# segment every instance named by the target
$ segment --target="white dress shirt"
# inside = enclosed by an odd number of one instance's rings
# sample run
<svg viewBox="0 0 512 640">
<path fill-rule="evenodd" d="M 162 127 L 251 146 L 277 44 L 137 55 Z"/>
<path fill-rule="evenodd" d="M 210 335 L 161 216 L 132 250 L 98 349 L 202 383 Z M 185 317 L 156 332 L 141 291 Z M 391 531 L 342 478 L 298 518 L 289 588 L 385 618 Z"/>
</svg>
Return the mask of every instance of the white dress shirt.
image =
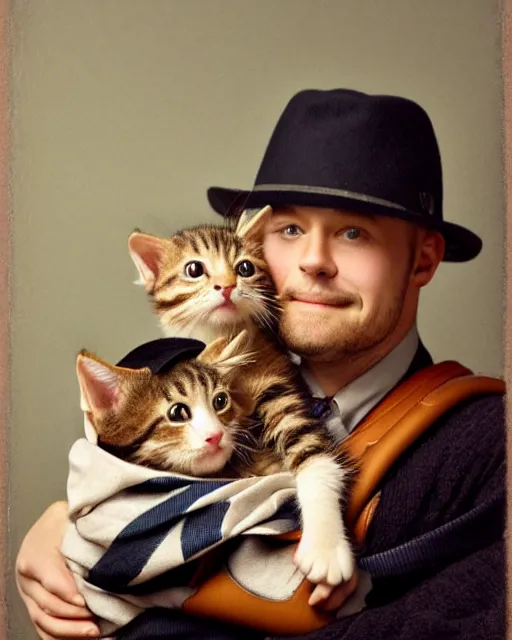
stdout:
<svg viewBox="0 0 512 640">
<path fill-rule="evenodd" d="M 419 342 L 417 327 L 413 326 L 401 342 L 379 362 L 362 375 L 351 382 L 335 395 L 331 404 L 331 412 L 326 420 L 326 424 L 339 443 L 348 436 L 355 427 L 399 381 L 405 374 L 410 366 L 417 350 Z M 324 398 L 325 394 L 311 374 L 305 367 L 301 365 L 301 374 L 314 396 L 318 398 Z M 300 363 L 300 358 L 293 354 L 294 360 Z"/>
</svg>

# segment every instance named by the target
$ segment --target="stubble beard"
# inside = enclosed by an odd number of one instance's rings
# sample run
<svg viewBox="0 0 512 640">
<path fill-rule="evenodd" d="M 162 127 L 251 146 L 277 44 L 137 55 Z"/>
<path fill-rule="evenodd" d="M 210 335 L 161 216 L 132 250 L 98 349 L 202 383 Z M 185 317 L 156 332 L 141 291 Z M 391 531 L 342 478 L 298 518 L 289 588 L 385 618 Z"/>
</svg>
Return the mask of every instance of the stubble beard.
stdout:
<svg viewBox="0 0 512 640">
<path fill-rule="evenodd" d="M 382 344 L 396 329 L 402 316 L 408 284 L 404 285 L 396 296 L 387 302 L 385 310 L 381 308 L 370 315 L 362 318 L 351 308 L 335 309 L 326 313 L 324 323 L 321 314 L 315 313 L 308 314 L 304 310 L 300 315 L 285 305 L 280 325 L 280 334 L 290 350 L 303 358 L 318 362 L 350 362 L 364 356 Z"/>
</svg>

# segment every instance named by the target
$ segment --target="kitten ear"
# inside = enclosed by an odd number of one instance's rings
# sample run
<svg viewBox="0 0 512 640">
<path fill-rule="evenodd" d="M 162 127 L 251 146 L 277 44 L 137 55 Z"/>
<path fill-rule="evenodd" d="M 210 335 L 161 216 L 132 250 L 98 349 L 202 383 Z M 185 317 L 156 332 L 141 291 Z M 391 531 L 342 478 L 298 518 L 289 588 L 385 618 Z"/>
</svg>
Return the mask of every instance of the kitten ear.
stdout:
<svg viewBox="0 0 512 640">
<path fill-rule="evenodd" d="M 245 240 L 247 239 L 261 241 L 263 228 L 266 221 L 273 211 L 271 207 L 268 205 L 259 210 L 244 210 L 240 216 L 236 229 L 236 234 Z"/>
<path fill-rule="evenodd" d="M 130 255 L 137 268 L 139 275 L 139 279 L 134 283 L 146 286 L 146 291 L 151 292 L 159 275 L 164 254 L 168 248 L 168 243 L 166 239 L 135 231 L 131 234 L 128 241 L 128 246 Z"/>
<path fill-rule="evenodd" d="M 227 337 L 222 336 L 207 344 L 207 346 L 199 354 L 196 358 L 197 361 L 202 362 L 206 364 L 213 364 L 218 360 L 219 356 L 228 343 Z"/>
<path fill-rule="evenodd" d="M 115 409 L 118 403 L 121 390 L 122 378 L 118 371 L 115 367 L 104 362 L 95 356 L 83 350 L 77 357 L 76 370 L 81 393 L 81 409 L 85 412 L 97 413 Z"/>
<path fill-rule="evenodd" d="M 225 337 L 218 338 L 208 345 L 197 357 L 198 361 L 213 365 L 223 373 L 228 373 L 238 367 L 249 364 L 254 361 L 254 355 L 249 349 L 250 342 L 248 332 L 244 329 L 233 338 L 229 340 Z"/>
</svg>

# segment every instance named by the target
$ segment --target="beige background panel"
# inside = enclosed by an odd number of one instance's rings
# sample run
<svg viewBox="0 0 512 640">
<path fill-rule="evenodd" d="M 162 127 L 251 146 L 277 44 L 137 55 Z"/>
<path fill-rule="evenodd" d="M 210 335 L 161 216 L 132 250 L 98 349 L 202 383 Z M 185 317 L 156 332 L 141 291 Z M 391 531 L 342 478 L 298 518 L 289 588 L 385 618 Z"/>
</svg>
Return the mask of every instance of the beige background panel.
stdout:
<svg viewBox="0 0 512 640">
<path fill-rule="evenodd" d="M 9 419 L 9 392 L 10 388 L 9 371 L 9 309 L 10 293 L 9 289 L 10 255 L 9 239 L 10 219 L 8 184 L 9 178 L 9 144 L 8 101 L 9 88 L 8 13 L 8 2 L 0 0 L 0 565 L 1 569 L 0 586 L 0 638 L 5 638 L 7 633 L 6 584 L 5 577 L 9 562 L 7 550 L 7 492 L 8 458 L 7 428 Z"/>
<path fill-rule="evenodd" d="M 68 448 L 82 430 L 74 368 L 75 353 L 83 346 L 115 361 L 136 344 L 159 335 L 142 290 L 132 285 L 136 273 L 126 250 L 126 239 L 134 227 L 161 234 L 195 222 L 219 220 L 208 208 L 204 190 L 210 185 L 251 186 L 272 128 L 290 96 L 302 88 L 350 87 L 371 92 L 399 93 L 419 101 L 431 115 L 439 138 L 445 173 L 445 214 L 448 220 L 467 225 L 485 239 L 481 257 L 468 264 L 442 265 L 435 280 L 425 292 L 420 311 L 420 332 L 435 358 L 456 358 L 479 371 L 500 375 L 502 366 L 504 200 L 501 161 L 501 80 L 498 2 L 490 0 L 466 2 L 407 0 L 361 2 L 357 0 L 108 0 L 15 0 L 12 5 L 14 137 L 13 184 L 12 434 L 10 451 L 11 561 L 27 528 L 49 502 L 64 496 Z M 11 595 L 12 638 L 29 638 L 29 629 L 13 588 Z"/>
</svg>

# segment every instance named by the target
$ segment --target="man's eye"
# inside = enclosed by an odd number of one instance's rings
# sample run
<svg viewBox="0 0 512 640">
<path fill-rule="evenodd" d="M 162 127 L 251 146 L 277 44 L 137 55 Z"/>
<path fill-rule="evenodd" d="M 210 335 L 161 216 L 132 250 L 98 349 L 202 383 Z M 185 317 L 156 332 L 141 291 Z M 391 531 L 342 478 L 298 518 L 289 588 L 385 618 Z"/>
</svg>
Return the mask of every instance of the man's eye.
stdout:
<svg viewBox="0 0 512 640">
<path fill-rule="evenodd" d="M 349 229 L 348 229 L 343 232 L 343 236 L 349 240 L 355 240 L 361 237 L 361 230 L 356 228 L 351 228 Z"/>
<path fill-rule="evenodd" d="M 299 228 L 295 225 L 292 224 L 285 227 L 281 230 L 281 234 L 286 237 L 295 237 L 295 236 L 299 235 Z"/>
</svg>

